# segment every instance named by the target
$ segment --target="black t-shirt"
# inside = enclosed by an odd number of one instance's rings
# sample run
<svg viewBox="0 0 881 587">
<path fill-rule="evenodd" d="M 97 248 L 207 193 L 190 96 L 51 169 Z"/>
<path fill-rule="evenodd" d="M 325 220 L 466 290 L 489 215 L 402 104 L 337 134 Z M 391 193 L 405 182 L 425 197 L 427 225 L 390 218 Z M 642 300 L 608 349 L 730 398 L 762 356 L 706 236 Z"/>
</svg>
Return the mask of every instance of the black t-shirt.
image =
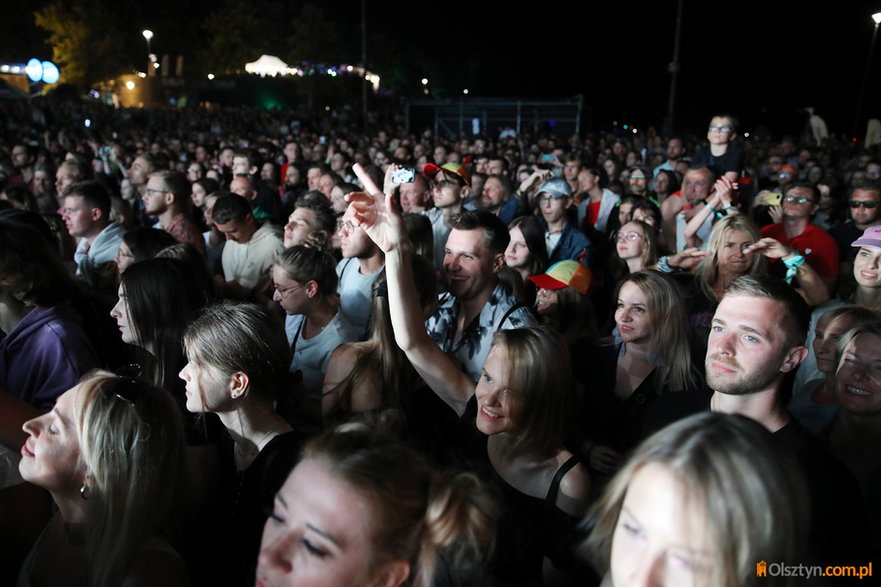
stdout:
<svg viewBox="0 0 881 587">
<path fill-rule="evenodd" d="M 692 166 L 697 165 L 705 165 L 713 170 L 717 177 L 722 175 L 727 172 L 735 172 L 741 174 L 743 167 L 743 157 L 741 149 L 735 145 L 729 145 L 727 151 L 721 156 L 714 156 L 709 149 L 700 150 L 692 160 Z"/>
</svg>

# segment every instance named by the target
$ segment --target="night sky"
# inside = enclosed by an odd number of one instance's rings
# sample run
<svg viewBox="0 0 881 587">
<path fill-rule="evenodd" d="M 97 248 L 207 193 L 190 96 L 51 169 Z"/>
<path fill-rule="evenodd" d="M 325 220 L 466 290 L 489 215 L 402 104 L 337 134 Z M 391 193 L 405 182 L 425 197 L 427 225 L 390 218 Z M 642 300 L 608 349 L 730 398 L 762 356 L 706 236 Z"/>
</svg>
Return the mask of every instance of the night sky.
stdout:
<svg viewBox="0 0 881 587">
<path fill-rule="evenodd" d="M 368 63 L 385 77 L 395 68 L 402 92 L 419 98 L 419 78 L 428 77 L 440 97 L 457 97 L 467 87 L 472 97 L 564 98 L 583 93 L 595 128 L 616 120 L 638 125 L 660 124 L 666 113 L 670 81 L 667 66 L 672 59 L 677 2 L 673 0 L 649 2 L 537 2 L 517 10 L 511 2 L 479 1 L 454 5 L 420 1 L 368 0 Z M 869 15 L 881 7 L 881 1 L 851 0 L 823 3 L 822 11 L 807 7 L 817 5 L 795 0 L 745 0 L 727 3 L 685 0 L 681 49 L 677 120 L 686 127 L 701 128 L 713 112 L 730 111 L 742 119 L 744 130 L 762 123 L 776 133 L 800 131 L 800 108 L 813 105 L 835 131 L 850 132 L 874 28 Z M 29 24 L 31 7 L 16 3 L 14 16 L 0 26 L 0 60 L 22 59 L 40 50 L 48 58 L 41 31 Z M 132 45 L 126 48 L 132 62 L 143 61 L 144 43 L 138 32 L 149 25 L 156 33 L 157 52 L 174 45 L 173 36 L 152 20 L 180 2 L 158 0 L 150 6 L 125 0 Z M 339 29 L 342 39 L 340 50 L 353 64 L 360 60 L 360 2 L 356 0 L 326 0 L 318 4 Z M 877 42 L 863 113 L 881 116 L 881 60 Z M 221 4 L 217 1 L 195 0 L 187 4 L 186 28 L 197 35 L 200 19 Z M 251 1 L 257 11 L 263 0 Z"/>
</svg>

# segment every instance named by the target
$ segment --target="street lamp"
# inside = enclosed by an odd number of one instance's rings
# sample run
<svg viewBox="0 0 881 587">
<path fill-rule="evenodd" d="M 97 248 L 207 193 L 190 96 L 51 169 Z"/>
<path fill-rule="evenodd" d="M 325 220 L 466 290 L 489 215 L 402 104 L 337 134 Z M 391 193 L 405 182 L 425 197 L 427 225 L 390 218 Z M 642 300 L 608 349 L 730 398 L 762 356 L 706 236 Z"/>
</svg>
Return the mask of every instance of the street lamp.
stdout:
<svg viewBox="0 0 881 587">
<path fill-rule="evenodd" d="M 855 116 L 852 136 L 857 137 L 863 102 L 870 70 L 871 63 L 879 25 L 881 22 L 881 11 L 871 15 L 871 18 L 874 23 L 874 27 L 868 55 L 866 67 L 860 90 Z"/>
<path fill-rule="evenodd" d="M 146 41 L 147 45 L 147 55 L 148 53 L 147 72 L 149 76 L 150 74 L 151 66 L 153 61 L 151 47 L 151 40 L 154 35 L 153 31 L 146 29 L 141 32 Z"/>
</svg>

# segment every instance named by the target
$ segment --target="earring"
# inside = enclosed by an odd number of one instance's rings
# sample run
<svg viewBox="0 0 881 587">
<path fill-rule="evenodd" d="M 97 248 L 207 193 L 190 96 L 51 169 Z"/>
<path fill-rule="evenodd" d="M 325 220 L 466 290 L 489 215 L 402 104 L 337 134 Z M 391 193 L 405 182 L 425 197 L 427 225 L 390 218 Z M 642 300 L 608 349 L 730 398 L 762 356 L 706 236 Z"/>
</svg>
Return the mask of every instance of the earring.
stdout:
<svg viewBox="0 0 881 587">
<path fill-rule="evenodd" d="M 88 500 L 89 498 L 89 490 L 88 486 L 84 483 L 81 487 L 80 490 L 80 494 L 82 499 L 84 500 Z"/>
</svg>

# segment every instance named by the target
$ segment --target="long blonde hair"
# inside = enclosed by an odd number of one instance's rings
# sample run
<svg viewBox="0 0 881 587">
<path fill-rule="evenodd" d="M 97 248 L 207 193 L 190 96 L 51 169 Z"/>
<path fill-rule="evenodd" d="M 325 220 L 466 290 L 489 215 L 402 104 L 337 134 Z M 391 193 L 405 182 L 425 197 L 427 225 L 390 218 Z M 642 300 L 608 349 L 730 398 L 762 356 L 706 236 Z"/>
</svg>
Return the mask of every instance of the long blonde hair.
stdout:
<svg viewBox="0 0 881 587">
<path fill-rule="evenodd" d="M 654 345 L 653 350 L 657 357 L 657 367 L 655 371 L 658 393 L 664 390 L 675 391 L 682 390 L 696 382 L 696 375 L 692 361 L 684 297 L 676 284 L 666 275 L 653 270 L 643 270 L 631 274 L 618 283 L 615 294 L 617 300 L 622 285 L 630 281 L 645 294 L 654 336 Z"/>
<path fill-rule="evenodd" d="M 705 412 L 673 423 L 645 440 L 607 486 L 602 497 L 595 503 L 587 517 L 587 524 L 594 526 L 582 549 L 602 574 L 607 572 L 611 558 L 612 541 L 628 488 L 636 473 L 647 464 L 663 465 L 684 486 L 683 498 L 694 511 L 703 513 L 713 565 L 710 587 L 736 587 L 767 584 L 768 578 L 756 578 L 757 561 L 803 561 L 810 515 L 806 483 L 801 468 L 794 459 L 759 423 L 741 416 Z M 793 585 L 794 580 L 774 584 Z"/>
<path fill-rule="evenodd" d="M 715 223 L 706 244 L 706 248 L 711 254 L 703 259 L 693 271 L 702 292 L 711 300 L 717 299 L 713 288 L 719 276 L 719 255 L 728 232 L 741 231 L 747 233 L 754 243 L 762 238 L 758 227 L 748 216 L 740 214 L 726 216 Z M 745 275 L 757 275 L 766 273 L 767 262 L 763 254 L 753 253 L 753 259 Z"/>
<path fill-rule="evenodd" d="M 87 546 L 91 586 L 110 587 L 122 584 L 133 560 L 146 539 L 162 530 L 169 517 L 177 492 L 177 485 L 184 445 L 182 422 L 180 411 L 169 392 L 152 385 L 117 376 L 105 371 L 92 371 L 81 380 L 84 397 L 80 415 L 79 438 L 82 455 L 88 474 Z"/>
</svg>

